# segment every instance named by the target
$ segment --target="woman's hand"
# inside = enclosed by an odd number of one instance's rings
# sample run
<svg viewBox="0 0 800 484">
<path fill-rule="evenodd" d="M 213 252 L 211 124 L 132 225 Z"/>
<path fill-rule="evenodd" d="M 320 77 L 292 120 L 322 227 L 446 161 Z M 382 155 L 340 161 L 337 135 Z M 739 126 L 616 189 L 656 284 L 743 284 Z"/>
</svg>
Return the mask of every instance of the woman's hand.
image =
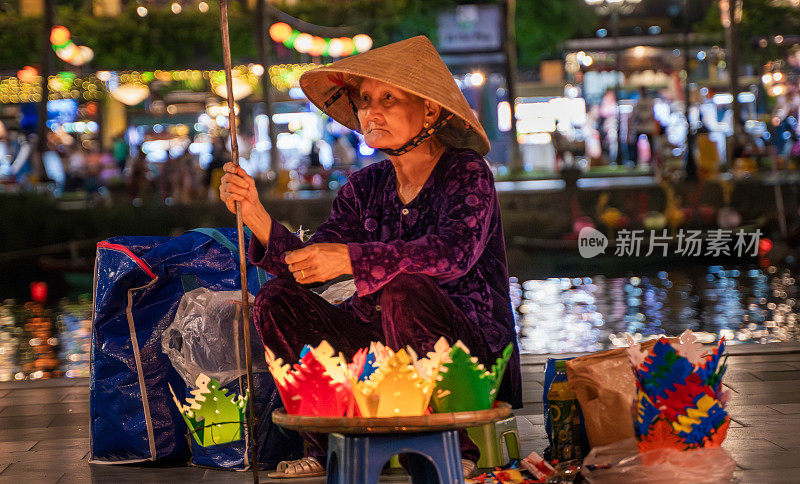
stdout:
<svg viewBox="0 0 800 484">
<path fill-rule="evenodd" d="M 220 197 L 230 212 L 236 213 L 235 202 L 241 202 L 242 217 L 244 224 L 248 226 L 264 247 L 268 246 L 271 224 L 271 218 L 260 202 L 254 180 L 240 167 L 228 162 L 223 167 L 225 174 L 221 177 L 220 192 Z"/>
<path fill-rule="evenodd" d="M 285 260 L 296 281 L 301 284 L 307 284 L 327 281 L 344 274 L 352 274 L 352 268 L 348 249 L 346 244 L 334 243 L 316 243 L 297 250 L 286 252 Z"/>
</svg>

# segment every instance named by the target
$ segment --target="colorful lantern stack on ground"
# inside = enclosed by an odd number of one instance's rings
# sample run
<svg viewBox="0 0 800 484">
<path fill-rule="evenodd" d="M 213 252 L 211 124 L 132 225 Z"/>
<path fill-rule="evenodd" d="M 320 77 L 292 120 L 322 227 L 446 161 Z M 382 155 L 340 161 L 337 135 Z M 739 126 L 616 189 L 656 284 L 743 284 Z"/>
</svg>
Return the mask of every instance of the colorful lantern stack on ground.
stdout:
<svg viewBox="0 0 800 484">
<path fill-rule="evenodd" d="M 725 348 L 724 339 L 709 354 L 705 354 L 702 345 L 695 342 L 695 337 L 688 332 L 681 336 L 681 343 L 670 343 L 665 337 L 658 341 L 650 351 L 643 351 L 633 346 L 627 351 L 635 372 L 637 386 L 636 413 L 634 417 L 634 431 L 640 452 L 666 448 L 683 451 L 706 447 L 719 447 L 726 436 L 730 418 L 724 408 L 729 394 L 722 388 L 722 378 L 726 369 L 725 360 L 722 356 Z"/>
<path fill-rule="evenodd" d="M 343 355 L 336 355 L 333 348 L 325 341 L 315 348 L 305 347 L 298 362 L 291 367 L 267 349 L 266 358 L 288 414 L 330 416 L 392 417 L 424 415 L 432 403 L 435 413 L 489 409 L 494 402 L 498 388 L 513 348 L 509 346 L 489 372 L 485 369 L 460 341 L 451 347 L 442 338 L 426 357 L 419 358 L 411 347 L 395 352 L 380 343 L 374 343 L 356 353 L 351 362 L 347 363 Z"/>
<path fill-rule="evenodd" d="M 17 352 L 20 342 L 22 331 L 16 324 L 15 318 L 12 312 L 12 308 L 14 305 L 14 300 L 7 300 L 2 304 L 0 304 L 0 381 L 6 381 L 13 380 L 18 371 L 17 360 Z"/>
<path fill-rule="evenodd" d="M 58 324 L 60 348 L 59 357 L 63 363 L 61 368 L 66 377 L 89 377 L 89 354 L 91 330 L 91 314 L 92 310 L 91 299 L 87 297 L 83 297 L 76 302 L 62 301 L 61 306 L 61 312 L 57 319 Z"/>
<path fill-rule="evenodd" d="M 26 315 L 24 325 L 24 338 L 21 346 L 20 361 L 23 373 L 30 379 L 41 379 L 61 376 L 61 372 L 58 368 L 60 363 L 57 357 L 56 349 L 58 341 L 54 334 L 55 329 L 49 311 L 41 303 L 31 302 L 25 304 Z"/>
</svg>

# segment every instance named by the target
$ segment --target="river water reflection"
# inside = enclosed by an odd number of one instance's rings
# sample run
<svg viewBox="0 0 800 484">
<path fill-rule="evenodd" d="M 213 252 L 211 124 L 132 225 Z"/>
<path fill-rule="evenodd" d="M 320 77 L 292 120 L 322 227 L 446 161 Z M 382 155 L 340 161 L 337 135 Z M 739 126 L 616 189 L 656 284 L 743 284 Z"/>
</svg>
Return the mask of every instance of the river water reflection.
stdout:
<svg viewBox="0 0 800 484">
<path fill-rule="evenodd" d="M 542 279 L 521 281 L 511 277 L 512 302 L 515 308 L 521 351 L 529 353 L 591 352 L 624 345 L 624 334 L 629 333 L 638 339 L 660 335 L 675 336 L 690 328 L 706 342 L 717 341 L 721 336 L 738 343 L 767 343 L 800 339 L 797 274 L 771 266 L 765 268 L 708 266 L 697 270 L 685 269 L 636 274 L 625 277 L 608 277 L 604 276 Z"/>
</svg>

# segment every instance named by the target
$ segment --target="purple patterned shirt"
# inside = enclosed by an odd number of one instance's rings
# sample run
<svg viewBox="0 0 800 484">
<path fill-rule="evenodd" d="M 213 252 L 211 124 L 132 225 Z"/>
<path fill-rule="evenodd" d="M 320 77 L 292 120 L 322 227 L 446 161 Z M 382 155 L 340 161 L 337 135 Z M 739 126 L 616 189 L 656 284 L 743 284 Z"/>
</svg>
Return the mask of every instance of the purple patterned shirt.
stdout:
<svg viewBox="0 0 800 484">
<path fill-rule="evenodd" d="M 273 218 L 270 240 L 266 250 L 254 236 L 249 247 L 250 261 L 274 275 L 291 276 L 287 266 L 282 260 L 282 253 L 315 243 L 327 242 L 348 244 L 357 294 L 342 304 L 365 320 L 374 318 L 380 289 L 400 273 L 423 274 L 434 278 L 469 320 L 477 324 L 492 352 L 498 352 L 516 338 L 509 293 L 505 247 L 499 205 L 492 174 L 485 160 L 473 150 L 448 150 L 442 156 L 416 198 L 404 206 L 397 195 L 395 170 L 389 159 L 373 164 L 352 174 L 333 202 L 330 216 L 305 243 Z"/>
</svg>

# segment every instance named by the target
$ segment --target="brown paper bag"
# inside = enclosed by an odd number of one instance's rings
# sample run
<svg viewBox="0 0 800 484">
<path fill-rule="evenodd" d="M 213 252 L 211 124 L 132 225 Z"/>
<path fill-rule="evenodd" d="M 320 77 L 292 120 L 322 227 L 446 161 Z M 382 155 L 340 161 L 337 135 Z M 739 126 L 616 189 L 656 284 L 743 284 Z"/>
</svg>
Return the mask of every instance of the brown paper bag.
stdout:
<svg viewBox="0 0 800 484">
<path fill-rule="evenodd" d="M 576 358 L 566 361 L 568 384 L 576 395 L 584 417 L 587 436 L 591 447 L 606 445 L 625 439 L 634 437 L 633 424 L 633 404 L 636 392 L 635 378 L 626 352 L 627 348 L 618 348 Z M 652 340 L 641 345 L 642 349 L 648 350 L 654 346 L 656 341 Z"/>
</svg>

